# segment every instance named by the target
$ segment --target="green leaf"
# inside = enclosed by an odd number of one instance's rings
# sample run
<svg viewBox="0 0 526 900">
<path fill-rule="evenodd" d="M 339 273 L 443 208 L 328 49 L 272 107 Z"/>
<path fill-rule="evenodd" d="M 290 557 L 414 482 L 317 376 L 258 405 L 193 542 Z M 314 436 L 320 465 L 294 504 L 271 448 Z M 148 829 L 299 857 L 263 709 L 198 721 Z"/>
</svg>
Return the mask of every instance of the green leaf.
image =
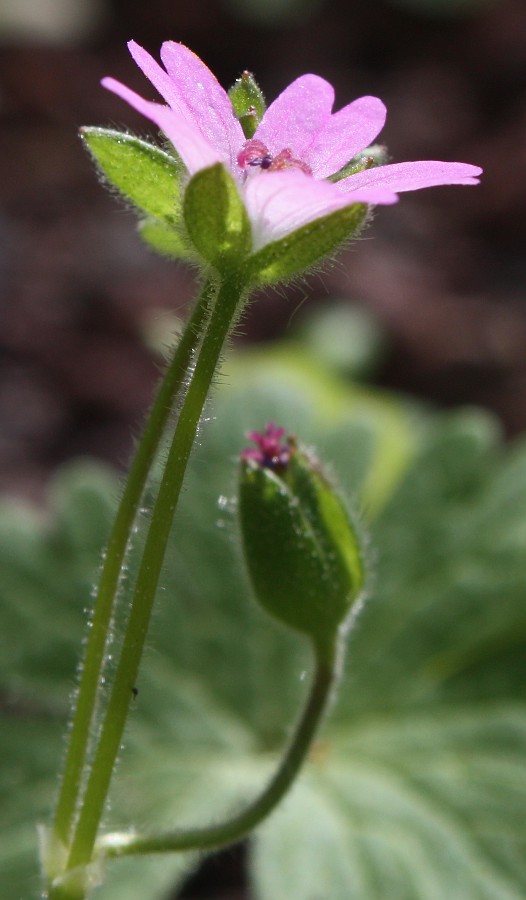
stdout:
<svg viewBox="0 0 526 900">
<path fill-rule="evenodd" d="M 24 685 L 24 699 L 39 706 L 41 697 L 44 708 L 58 704 L 58 711 L 64 710 L 67 699 L 63 694 L 64 678 L 70 676 L 75 667 L 77 652 L 71 643 L 72 633 L 77 634 L 89 604 L 90 593 L 102 549 L 101 543 L 109 530 L 117 488 L 112 477 L 97 467 L 87 464 L 80 471 L 71 473 L 66 469 L 55 482 L 53 493 L 53 525 L 30 509 L 22 507 L 3 507 L 0 512 L 0 569 L 3 574 L 1 601 L 3 613 L 3 626 L 0 632 L 0 677 L 4 691 L 16 698 L 20 679 Z"/>
<path fill-rule="evenodd" d="M 182 165 L 171 155 L 157 147 L 132 135 L 109 129 L 94 127 L 85 127 L 81 129 L 81 136 L 101 173 L 129 201 L 153 218 L 175 223 L 180 217 Z"/>
<path fill-rule="evenodd" d="M 282 806 L 253 836 L 250 854 L 251 894 L 258 900 L 378 900 L 521 900 L 526 893 L 526 700 L 526 606 L 524 602 L 526 522 L 526 444 L 504 449 L 493 420 L 473 411 L 440 416 L 426 415 L 394 398 L 349 386 L 283 348 L 227 363 L 228 385 L 214 396 L 214 414 L 195 453 L 166 566 L 155 619 L 106 819 L 109 830 L 130 824 L 183 826 L 212 822 L 251 799 L 269 777 L 304 696 L 310 665 L 303 643 L 268 619 L 251 599 L 235 529 L 235 467 L 231 461 L 244 445 L 243 433 L 271 418 L 298 434 L 333 464 L 339 483 L 354 495 L 373 531 L 371 556 L 378 570 L 352 638 L 338 699 L 298 783 Z M 91 580 L 98 566 L 97 540 L 107 528 L 112 488 L 81 471 L 63 476 L 52 518 L 26 514 L 15 517 L 9 506 L 2 515 L 0 598 L 6 613 L 3 625 L 2 683 L 9 702 L 3 707 L 0 865 L 3 899 L 37 896 L 33 823 L 51 804 L 53 774 L 61 754 L 63 724 Z M 193 856 L 109 863 L 101 900 L 162 900 L 196 862 Z"/>
<path fill-rule="evenodd" d="M 260 285 L 277 283 L 303 273 L 317 264 L 326 256 L 336 251 L 342 243 L 356 237 L 363 227 L 367 216 L 368 207 L 363 204 L 354 204 L 315 220 L 280 240 L 266 245 L 251 257 L 248 264 L 248 274 L 253 284 Z"/>
<path fill-rule="evenodd" d="M 328 732 L 327 742 L 291 798 L 262 829 L 256 841 L 251 865 L 257 900 L 285 896 L 301 900 L 325 896 L 329 884 L 331 900 L 360 900 L 381 897 L 397 900 L 458 897 L 476 900 L 517 900 L 525 894 L 524 821 L 526 794 L 524 779 L 525 720 L 523 703 L 508 706 L 422 710 L 350 724 L 346 733 Z"/>
<path fill-rule="evenodd" d="M 0 850 L 0 884 L 2 899 L 13 900 L 40 897 L 39 886 L 36 824 L 48 820 L 55 793 L 54 781 L 63 753 L 63 739 L 80 647 L 103 543 L 110 527 L 119 486 L 116 477 L 97 465 L 85 462 L 61 470 L 50 491 L 50 513 L 46 516 L 14 503 L 0 506 L 0 551 L 2 627 L 0 631 L 0 691 L 2 695 L 0 741 L 0 804 L 2 811 Z M 193 864 L 192 858 L 158 860 L 130 873 L 127 861 L 119 870 L 108 891 L 102 888 L 99 897 L 114 900 L 129 898 L 131 886 L 142 896 L 157 892 L 159 897 L 179 878 L 184 877 Z"/>
<path fill-rule="evenodd" d="M 199 171 L 190 181 L 185 192 L 184 201 L 184 214 L 187 231 L 198 252 L 204 260 L 222 272 L 226 269 L 239 268 L 251 247 L 251 230 L 247 214 L 235 183 L 223 165 L 219 164 Z"/>
</svg>

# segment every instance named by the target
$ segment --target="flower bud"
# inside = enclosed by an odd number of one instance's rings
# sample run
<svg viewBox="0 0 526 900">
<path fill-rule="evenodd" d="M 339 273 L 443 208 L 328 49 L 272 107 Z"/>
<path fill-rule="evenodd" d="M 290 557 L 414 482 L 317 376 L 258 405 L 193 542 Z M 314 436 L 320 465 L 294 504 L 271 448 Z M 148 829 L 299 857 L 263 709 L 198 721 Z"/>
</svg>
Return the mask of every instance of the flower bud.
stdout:
<svg viewBox="0 0 526 900">
<path fill-rule="evenodd" d="M 322 471 L 319 462 L 291 437 L 283 442 L 284 430 L 269 423 L 264 433 L 253 432 L 249 436 L 258 448 L 245 450 L 242 457 L 239 497 L 239 510 L 245 558 L 257 601 L 272 615 L 290 627 L 310 636 L 319 652 L 332 651 L 339 627 L 346 618 L 361 592 L 364 581 L 363 557 L 356 530 L 340 498 Z"/>
</svg>

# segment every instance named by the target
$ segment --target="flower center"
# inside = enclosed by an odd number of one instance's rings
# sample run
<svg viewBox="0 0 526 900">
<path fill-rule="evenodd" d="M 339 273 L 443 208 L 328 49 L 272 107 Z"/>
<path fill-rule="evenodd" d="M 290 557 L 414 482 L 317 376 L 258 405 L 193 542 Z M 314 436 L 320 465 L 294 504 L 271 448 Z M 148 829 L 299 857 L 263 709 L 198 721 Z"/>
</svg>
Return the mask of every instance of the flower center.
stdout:
<svg viewBox="0 0 526 900">
<path fill-rule="evenodd" d="M 277 154 L 273 156 L 265 145 L 260 140 L 250 140 L 245 142 L 241 150 L 237 156 L 238 165 L 244 170 L 251 168 L 260 168 L 261 170 L 274 171 L 289 169 L 298 169 L 302 171 L 306 174 L 312 175 L 312 171 L 308 165 L 302 161 L 294 157 L 292 151 L 287 148 L 283 149 Z"/>
</svg>

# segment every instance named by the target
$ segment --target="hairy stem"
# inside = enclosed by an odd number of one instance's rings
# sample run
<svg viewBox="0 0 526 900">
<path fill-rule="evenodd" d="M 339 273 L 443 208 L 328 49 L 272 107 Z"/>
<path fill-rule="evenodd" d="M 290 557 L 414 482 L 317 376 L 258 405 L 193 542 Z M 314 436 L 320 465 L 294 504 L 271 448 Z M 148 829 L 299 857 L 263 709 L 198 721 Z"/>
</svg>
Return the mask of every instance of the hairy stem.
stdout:
<svg viewBox="0 0 526 900">
<path fill-rule="evenodd" d="M 56 806 L 53 827 L 58 839 L 67 844 L 71 832 L 87 757 L 91 729 L 119 580 L 131 533 L 149 473 L 176 399 L 184 384 L 199 337 L 216 288 L 213 282 L 208 281 L 204 286 L 160 386 L 130 470 L 110 536 L 102 569 L 89 630 L 69 738 L 60 790 Z"/>
<path fill-rule="evenodd" d="M 221 282 L 214 306 L 209 318 L 184 401 L 181 408 L 152 516 L 139 571 L 114 682 L 71 845 L 66 871 L 86 866 L 91 860 L 95 840 L 120 745 L 144 646 L 152 608 L 168 539 L 188 460 L 206 398 L 226 340 L 233 326 L 244 291 L 244 284 L 234 276 Z"/>
<path fill-rule="evenodd" d="M 293 783 L 305 759 L 330 697 L 339 669 L 339 656 L 342 645 L 336 641 L 332 658 L 316 653 L 316 668 L 308 699 L 291 742 L 274 776 L 260 795 L 245 810 L 224 822 L 209 827 L 172 831 L 150 836 L 124 833 L 109 834 L 101 839 L 98 845 L 102 853 L 107 857 L 180 851 L 211 849 L 239 841 L 257 826 L 277 805 Z"/>
</svg>

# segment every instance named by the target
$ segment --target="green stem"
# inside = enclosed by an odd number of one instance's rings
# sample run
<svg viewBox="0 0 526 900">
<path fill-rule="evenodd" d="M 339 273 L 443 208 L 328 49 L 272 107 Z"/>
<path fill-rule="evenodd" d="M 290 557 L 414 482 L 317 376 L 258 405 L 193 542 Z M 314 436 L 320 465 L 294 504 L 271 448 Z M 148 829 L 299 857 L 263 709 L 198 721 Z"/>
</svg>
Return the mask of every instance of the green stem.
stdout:
<svg viewBox="0 0 526 900">
<path fill-rule="evenodd" d="M 208 827 L 167 832 L 158 835 L 146 836 L 130 834 L 109 834 L 100 840 L 98 846 L 105 857 L 117 857 L 128 855 L 211 849 L 239 841 L 257 826 L 277 805 L 289 789 L 305 759 L 317 728 L 325 710 L 339 669 L 338 650 L 342 645 L 337 642 L 332 659 L 316 654 L 316 668 L 309 697 L 293 738 L 273 778 L 255 801 L 239 814 L 222 823 Z"/>
<path fill-rule="evenodd" d="M 74 715 L 72 721 L 62 780 L 54 817 L 54 833 L 64 844 L 68 842 L 76 810 L 87 755 L 92 723 L 113 611 L 123 562 L 147 478 L 177 396 L 183 385 L 216 288 L 214 283 L 209 281 L 204 286 L 159 389 L 131 468 L 110 536 L 99 584 L 83 662 Z"/>
<path fill-rule="evenodd" d="M 146 540 L 142 561 L 138 574 L 129 617 L 113 686 L 73 838 L 66 870 L 87 865 L 91 859 L 95 840 L 121 741 L 146 637 L 151 611 L 164 558 L 166 547 L 188 460 L 204 405 L 226 340 L 232 328 L 244 291 L 244 285 L 233 275 L 221 283 L 206 329 L 189 386 L 178 419 Z"/>
</svg>

